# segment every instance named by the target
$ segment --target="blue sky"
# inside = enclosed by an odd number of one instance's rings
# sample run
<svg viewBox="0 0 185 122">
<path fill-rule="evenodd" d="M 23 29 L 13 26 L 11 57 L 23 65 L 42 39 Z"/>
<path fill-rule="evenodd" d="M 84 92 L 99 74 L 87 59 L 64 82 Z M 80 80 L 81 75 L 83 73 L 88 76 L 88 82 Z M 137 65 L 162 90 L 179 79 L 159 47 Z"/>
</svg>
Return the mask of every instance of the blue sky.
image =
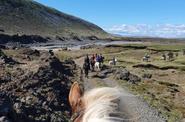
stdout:
<svg viewBox="0 0 185 122">
<path fill-rule="evenodd" d="M 98 25 L 109 32 L 119 34 L 131 36 L 150 36 L 173 37 L 180 37 L 185 36 L 185 0 L 35 0 L 46 5 L 57 9 L 63 12 L 79 17 L 94 23 Z"/>
</svg>

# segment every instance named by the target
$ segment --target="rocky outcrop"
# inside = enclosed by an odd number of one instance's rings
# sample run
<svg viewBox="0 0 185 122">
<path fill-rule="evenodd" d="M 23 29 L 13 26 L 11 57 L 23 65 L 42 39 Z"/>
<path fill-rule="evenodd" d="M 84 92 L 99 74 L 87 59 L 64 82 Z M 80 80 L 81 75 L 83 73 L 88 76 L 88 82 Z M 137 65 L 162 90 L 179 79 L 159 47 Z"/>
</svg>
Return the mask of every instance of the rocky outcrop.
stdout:
<svg viewBox="0 0 185 122">
<path fill-rule="evenodd" d="M 133 84 L 137 83 L 141 81 L 141 78 L 134 74 L 130 74 L 128 78 L 128 82 L 133 83 Z"/>
<path fill-rule="evenodd" d="M 38 42 L 47 42 L 48 40 L 40 36 L 36 35 L 15 35 L 11 36 L 11 35 L 0 34 L 0 44 L 12 43 L 19 42 L 17 43 L 28 44 Z"/>
<path fill-rule="evenodd" d="M 128 70 L 124 69 L 116 69 L 118 70 L 114 73 L 116 74 L 114 75 L 117 80 L 125 80 L 129 82 L 134 84 L 140 82 L 141 80 L 141 78 L 136 75 L 129 72 Z"/>
<path fill-rule="evenodd" d="M 67 122 L 70 114 L 70 108 L 68 102 L 68 96 L 72 77 L 76 74 L 74 73 L 75 69 L 73 60 L 70 61 L 60 62 L 58 58 L 49 54 L 49 52 L 40 52 L 33 50 L 28 49 L 28 50 L 21 53 L 21 56 L 26 55 L 33 56 L 32 60 L 20 59 L 25 64 L 17 64 L 12 66 L 11 70 L 7 71 L 6 65 L 3 65 L 3 71 L 0 71 L 0 92 L 3 92 L 11 96 L 12 105 L 8 106 L 9 110 L 12 106 L 14 113 L 14 115 L 11 120 L 17 122 L 26 122 L 24 121 L 33 122 L 49 122 L 47 121 L 56 122 Z M 5 120 L 9 116 L 3 115 L 1 119 Z M 22 51 L 26 49 L 21 49 L 16 51 Z M 16 56 L 17 60 L 18 60 L 20 56 Z"/>
<path fill-rule="evenodd" d="M 116 79 L 121 80 L 127 80 L 128 82 L 129 78 L 130 72 L 125 69 L 117 69 L 117 72 L 116 70 L 115 75 Z"/>
</svg>

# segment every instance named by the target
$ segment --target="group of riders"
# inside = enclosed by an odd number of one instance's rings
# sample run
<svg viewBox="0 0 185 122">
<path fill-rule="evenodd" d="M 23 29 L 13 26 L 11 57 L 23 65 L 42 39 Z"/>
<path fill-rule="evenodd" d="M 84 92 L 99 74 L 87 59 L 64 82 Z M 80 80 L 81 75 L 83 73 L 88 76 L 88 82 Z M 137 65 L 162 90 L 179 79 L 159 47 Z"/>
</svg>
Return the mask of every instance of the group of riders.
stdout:
<svg viewBox="0 0 185 122">
<path fill-rule="evenodd" d="M 99 68 L 101 68 L 104 62 L 104 56 L 103 58 L 102 54 L 93 54 L 90 58 L 88 54 L 87 54 L 84 60 L 83 68 L 85 73 L 85 77 L 89 78 L 88 77 L 88 74 L 90 70 L 93 71 L 95 71 L 95 64 L 97 64 Z"/>
</svg>

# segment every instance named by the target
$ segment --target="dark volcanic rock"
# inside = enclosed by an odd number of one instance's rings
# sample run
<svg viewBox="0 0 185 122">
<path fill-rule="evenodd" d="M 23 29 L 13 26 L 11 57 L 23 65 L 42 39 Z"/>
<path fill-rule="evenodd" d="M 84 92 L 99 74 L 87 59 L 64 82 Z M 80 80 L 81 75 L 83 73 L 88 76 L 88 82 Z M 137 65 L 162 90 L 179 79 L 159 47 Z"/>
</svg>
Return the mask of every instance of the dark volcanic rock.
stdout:
<svg viewBox="0 0 185 122">
<path fill-rule="evenodd" d="M 125 69 L 118 69 L 115 73 L 115 77 L 119 80 L 129 80 L 129 78 L 130 72 Z"/>
<path fill-rule="evenodd" d="M 117 71 L 116 71 L 114 76 L 115 76 L 116 79 L 121 80 L 125 80 L 134 84 L 140 82 L 141 80 L 141 78 L 136 75 L 129 72 L 128 70 L 124 69 L 117 69 Z"/>
<path fill-rule="evenodd" d="M 47 42 L 48 40 L 40 36 L 36 35 L 24 35 L 18 36 L 20 35 L 15 35 L 11 36 L 11 35 L 0 34 L 0 44 L 4 44 L 12 42 L 13 43 L 18 42 L 24 44 L 28 44 L 38 42 Z"/>
<path fill-rule="evenodd" d="M 13 65 L 10 71 L 7 72 L 5 69 L 8 67 L 4 66 L 3 71 L 4 72 L 0 71 L 0 92 L 6 92 L 12 96 L 12 104 L 15 116 L 12 118 L 17 122 L 50 122 L 48 121 L 56 122 L 60 121 L 61 122 L 67 122 L 67 118 L 69 118 L 70 108 L 68 102 L 68 96 L 70 88 L 71 82 L 72 77 L 75 75 L 73 69 L 74 61 L 70 61 L 60 62 L 60 60 L 54 56 L 52 56 L 47 52 L 36 52 L 38 51 L 28 49 L 27 51 L 21 53 L 21 56 L 30 54 L 33 55 L 40 55 L 40 56 L 30 61 L 24 59 L 20 59 L 26 64 Z M 6 117 L 1 119 L 6 119 L 8 116 L 2 115 Z M 25 51 L 21 49 L 17 51 Z M 33 65 L 31 66 L 27 64 Z"/>
<path fill-rule="evenodd" d="M 141 78 L 136 75 L 132 74 L 131 75 L 130 73 L 128 82 L 133 83 L 133 84 L 137 83 L 141 81 Z"/>
</svg>

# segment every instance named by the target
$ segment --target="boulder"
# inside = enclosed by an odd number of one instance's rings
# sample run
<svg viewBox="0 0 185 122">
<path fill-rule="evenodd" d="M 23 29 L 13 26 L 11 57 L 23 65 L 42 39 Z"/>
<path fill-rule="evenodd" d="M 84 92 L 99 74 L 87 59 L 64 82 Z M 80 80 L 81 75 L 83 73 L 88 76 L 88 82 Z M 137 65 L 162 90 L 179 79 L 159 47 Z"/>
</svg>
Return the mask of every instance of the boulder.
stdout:
<svg viewBox="0 0 185 122">
<path fill-rule="evenodd" d="M 115 73 L 115 78 L 118 80 L 125 80 L 134 84 L 140 82 L 141 80 L 141 78 L 136 75 L 129 72 L 128 70 L 124 69 L 117 69 L 117 71 Z"/>
<path fill-rule="evenodd" d="M 130 72 L 128 70 L 124 69 L 118 69 L 115 73 L 115 75 L 116 79 L 121 80 L 129 80 L 129 78 Z"/>
<path fill-rule="evenodd" d="M 136 83 L 141 82 L 141 78 L 136 75 L 132 74 L 131 75 L 130 73 L 128 82 L 135 84 Z"/>
</svg>

